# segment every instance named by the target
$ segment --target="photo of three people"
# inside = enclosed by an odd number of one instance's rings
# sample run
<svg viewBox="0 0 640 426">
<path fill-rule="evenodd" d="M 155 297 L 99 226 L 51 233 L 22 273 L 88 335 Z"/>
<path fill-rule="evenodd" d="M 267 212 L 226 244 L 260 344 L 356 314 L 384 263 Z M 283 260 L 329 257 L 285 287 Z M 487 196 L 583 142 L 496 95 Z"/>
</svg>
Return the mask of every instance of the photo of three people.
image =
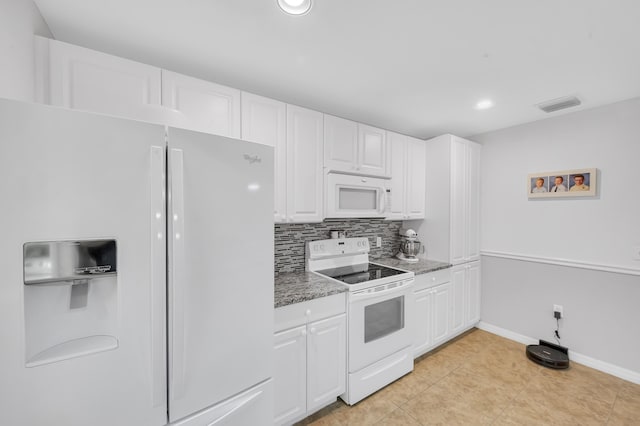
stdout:
<svg viewBox="0 0 640 426">
<path fill-rule="evenodd" d="M 554 173 L 543 173 L 528 176 L 529 184 L 529 195 L 535 197 L 544 194 L 548 196 L 568 196 L 579 195 L 584 196 L 595 195 L 594 187 L 595 173 L 592 169 L 586 170 L 569 171 Z"/>
</svg>

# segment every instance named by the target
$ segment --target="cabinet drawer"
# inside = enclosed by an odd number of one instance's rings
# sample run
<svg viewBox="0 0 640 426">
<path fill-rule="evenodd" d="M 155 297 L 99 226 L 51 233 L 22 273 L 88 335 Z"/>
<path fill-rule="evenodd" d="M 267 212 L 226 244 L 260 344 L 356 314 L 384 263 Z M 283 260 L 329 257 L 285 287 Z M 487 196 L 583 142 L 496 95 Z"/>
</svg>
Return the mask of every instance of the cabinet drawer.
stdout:
<svg viewBox="0 0 640 426">
<path fill-rule="evenodd" d="M 304 324 L 344 313 L 346 312 L 346 293 L 341 293 L 304 302 L 289 305 L 275 309 L 275 332 L 277 332 Z"/>
<path fill-rule="evenodd" d="M 442 284 L 451 281 L 451 272 L 450 267 L 446 269 L 440 270 L 432 272 L 425 274 L 415 275 L 415 282 L 414 291 L 416 292 L 426 288 L 428 288 Z"/>
</svg>

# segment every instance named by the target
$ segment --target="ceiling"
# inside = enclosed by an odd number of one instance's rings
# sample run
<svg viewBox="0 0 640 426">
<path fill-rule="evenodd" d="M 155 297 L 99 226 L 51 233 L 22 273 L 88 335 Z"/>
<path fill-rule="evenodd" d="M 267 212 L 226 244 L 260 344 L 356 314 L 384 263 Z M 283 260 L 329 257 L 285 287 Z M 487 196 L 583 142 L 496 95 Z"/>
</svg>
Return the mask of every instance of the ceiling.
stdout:
<svg viewBox="0 0 640 426">
<path fill-rule="evenodd" d="M 467 136 L 640 96 L 640 2 L 636 0 L 482 0 L 315 0 L 311 12 L 303 16 L 285 15 L 272 0 L 34 0 L 56 39 L 125 57 L 248 91 L 420 138 L 427 138 L 445 133 Z M 535 104 L 574 94 L 583 100 L 583 105 L 548 115 L 538 109 Z M 474 109 L 476 101 L 491 97 L 496 107 L 481 111 Z"/>
</svg>

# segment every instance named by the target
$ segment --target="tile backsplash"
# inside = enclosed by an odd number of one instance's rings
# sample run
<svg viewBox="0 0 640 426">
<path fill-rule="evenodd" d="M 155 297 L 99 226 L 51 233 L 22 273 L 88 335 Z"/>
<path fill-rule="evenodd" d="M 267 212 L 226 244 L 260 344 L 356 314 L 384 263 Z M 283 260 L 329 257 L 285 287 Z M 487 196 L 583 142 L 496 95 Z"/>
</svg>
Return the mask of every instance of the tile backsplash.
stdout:
<svg viewBox="0 0 640 426">
<path fill-rule="evenodd" d="M 398 233 L 403 221 L 386 221 L 382 219 L 346 219 L 338 221 L 331 221 L 319 223 L 275 224 L 275 273 L 296 272 L 305 271 L 305 258 L 306 242 L 310 241 L 330 238 L 330 230 L 346 231 L 348 237 L 368 237 L 370 246 L 369 258 L 374 259 L 393 256 L 399 251 L 400 239 Z M 382 237 L 382 248 L 376 248 L 376 237 Z"/>
</svg>

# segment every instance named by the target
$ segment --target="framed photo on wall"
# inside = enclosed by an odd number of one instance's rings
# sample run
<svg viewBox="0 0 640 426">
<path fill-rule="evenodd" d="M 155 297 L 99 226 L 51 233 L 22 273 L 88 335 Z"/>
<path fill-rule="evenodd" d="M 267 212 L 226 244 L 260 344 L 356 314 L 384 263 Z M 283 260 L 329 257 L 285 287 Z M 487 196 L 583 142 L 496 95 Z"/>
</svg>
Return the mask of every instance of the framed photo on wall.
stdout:
<svg viewBox="0 0 640 426">
<path fill-rule="evenodd" d="M 592 197 L 596 196 L 597 182 L 597 168 L 589 168 L 587 169 L 581 169 L 544 172 L 529 174 L 527 178 L 527 190 L 528 198 L 580 197 Z"/>
</svg>

